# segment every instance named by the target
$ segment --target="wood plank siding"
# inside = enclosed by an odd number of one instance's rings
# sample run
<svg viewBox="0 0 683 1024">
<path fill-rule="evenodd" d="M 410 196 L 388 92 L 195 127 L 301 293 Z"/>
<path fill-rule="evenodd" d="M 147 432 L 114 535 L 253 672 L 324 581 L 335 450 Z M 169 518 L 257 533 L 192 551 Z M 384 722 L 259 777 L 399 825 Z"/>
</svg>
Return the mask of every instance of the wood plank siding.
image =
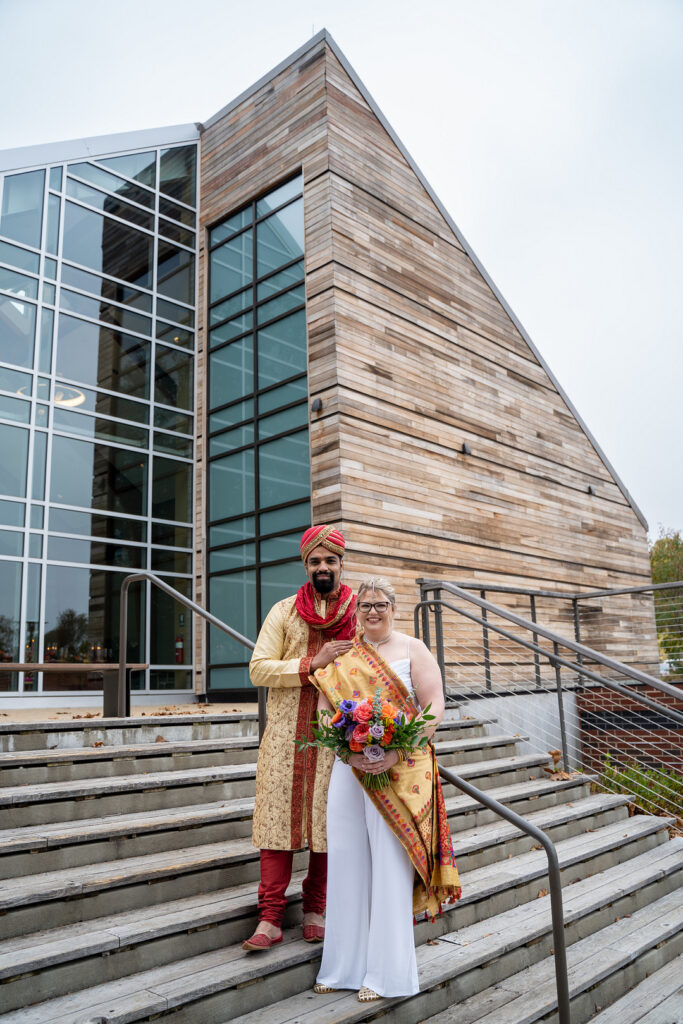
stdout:
<svg viewBox="0 0 683 1024">
<path fill-rule="evenodd" d="M 258 194 L 301 169 L 303 173 L 310 397 L 320 396 L 323 410 L 310 416 L 313 520 L 339 523 L 348 539 L 347 580 L 353 584 L 368 570 L 388 575 L 397 587 L 401 625 L 410 631 L 419 576 L 573 591 L 650 582 L 646 531 L 623 491 L 537 357 L 398 146 L 330 45 L 323 39 L 209 123 L 201 137 L 201 225 L 204 246 L 208 228 Z M 609 653 L 626 658 L 635 651 L 640 662 L 656 659 L 649 603 L 619 608 L 622 626 Z M 197 596 L 205 601 L 205 506 L 201 496 L 197 503 Z M 203 466 L 203 333 L 200 328 L 198 362 L 199 414 L 198 461 Z M 206 305 L 206 258 L 200 253 L 199 323 L 204 324 Z M 197 639 L 197 665 L 203 658 L 200 634 Z M 567 630 L 564 611 L 554 617 Z"/>
</svg>

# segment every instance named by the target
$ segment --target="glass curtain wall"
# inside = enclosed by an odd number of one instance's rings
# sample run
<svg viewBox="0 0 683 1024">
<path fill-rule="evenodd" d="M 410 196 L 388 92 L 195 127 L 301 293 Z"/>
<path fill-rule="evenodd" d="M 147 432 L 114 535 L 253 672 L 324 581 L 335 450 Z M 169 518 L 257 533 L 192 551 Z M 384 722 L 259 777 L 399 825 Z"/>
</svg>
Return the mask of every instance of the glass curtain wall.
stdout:
<svg viewBox="0 0 683 1024">
<path fill-rule="evenodd" d="M 208 401 L 209 465 L 208 489 L 209 599 L 212 612 L 252 639 L 273 603 L 293 593 L 306 578 L 299 557 L 300 532 L 310 525 L 310 473 L 304 267 L 304 231 L 302 179 L 299 175 L 232 214 L 210 232 Z M 212 627 L 209 631 L 209 693 L 250 689 L 247 649 Z"/>
<path fill-rule="evenodd" d="M 197 147 L 193 144 L 123 153 L 0 175 L 0 616 L 0 690 L 31 692 L 98 688 L 97 676 L 68 670 L 68 664 L 116 661 L 119 655 L 119 595 L 122 578 L 133 569 L 148 568 L 163 575 L 176 588 L 190 595 L 192 574 L 192 533 Z M 168 598 L 144 584 L 131 588 L 129 661 L 151 664 L 133 680 L 137 688 L 161 689 L 192 688 L 190 619 Z M 1 663 L 14 662 L 65 662 L 64 673 L 2 673 Z"/>
</svg>

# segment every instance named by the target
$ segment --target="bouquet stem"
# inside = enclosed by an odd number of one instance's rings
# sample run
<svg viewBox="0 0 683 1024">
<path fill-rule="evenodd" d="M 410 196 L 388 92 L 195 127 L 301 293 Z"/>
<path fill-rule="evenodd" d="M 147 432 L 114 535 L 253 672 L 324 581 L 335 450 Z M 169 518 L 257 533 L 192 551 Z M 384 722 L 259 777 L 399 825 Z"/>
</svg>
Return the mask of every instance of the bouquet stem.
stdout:
<svg viewBox="0 0 683 1024">
<path fill-rule="evenodd" d="M 373 791 L 379 791 L 389 784 L 390 780 L 389 772 L 385 771 L 378 774 L 365 773 L 363 776 L 363 784 L 366 789 Z"/>
</svg>

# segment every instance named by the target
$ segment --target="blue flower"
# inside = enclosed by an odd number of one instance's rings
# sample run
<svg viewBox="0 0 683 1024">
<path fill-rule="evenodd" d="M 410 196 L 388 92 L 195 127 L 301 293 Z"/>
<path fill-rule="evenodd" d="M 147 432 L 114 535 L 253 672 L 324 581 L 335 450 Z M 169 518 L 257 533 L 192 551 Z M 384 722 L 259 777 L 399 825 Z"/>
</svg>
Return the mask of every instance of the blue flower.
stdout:
<svg viewBox="0 0 683 1024">
<path fill-rule="evenodd" d="M 351 700 L 347 699 L 340 702 L 338 709 L 345 715 L 351 714 L 355 708 L 358 702 Z"/>
</svg>

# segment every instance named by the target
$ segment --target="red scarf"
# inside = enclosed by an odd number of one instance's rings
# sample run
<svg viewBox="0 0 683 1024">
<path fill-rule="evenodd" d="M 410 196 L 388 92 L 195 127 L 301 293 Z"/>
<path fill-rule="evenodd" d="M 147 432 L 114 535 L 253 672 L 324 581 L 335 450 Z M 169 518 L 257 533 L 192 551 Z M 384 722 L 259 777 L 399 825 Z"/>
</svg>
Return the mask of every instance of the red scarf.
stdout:
<svg viewBox="0 0 683 1024">
<path fill-rule="evenodd" d="M 314 589 L 312 583 L 308 582 L 297 590 L 296 599 L 296 609 L 300 617 L 312 628 L 324 632 L 325 638 L 334 637 L 341 639 L 353 639 L 356 631 L 356 618 L 355 613 L 356 599 L 350 587 L 342 584 L 339 589 L 323 598 Z M 327 602 L 325 618 L 320 614 L 321 602 L 325 598 Z"/>
</svg>

